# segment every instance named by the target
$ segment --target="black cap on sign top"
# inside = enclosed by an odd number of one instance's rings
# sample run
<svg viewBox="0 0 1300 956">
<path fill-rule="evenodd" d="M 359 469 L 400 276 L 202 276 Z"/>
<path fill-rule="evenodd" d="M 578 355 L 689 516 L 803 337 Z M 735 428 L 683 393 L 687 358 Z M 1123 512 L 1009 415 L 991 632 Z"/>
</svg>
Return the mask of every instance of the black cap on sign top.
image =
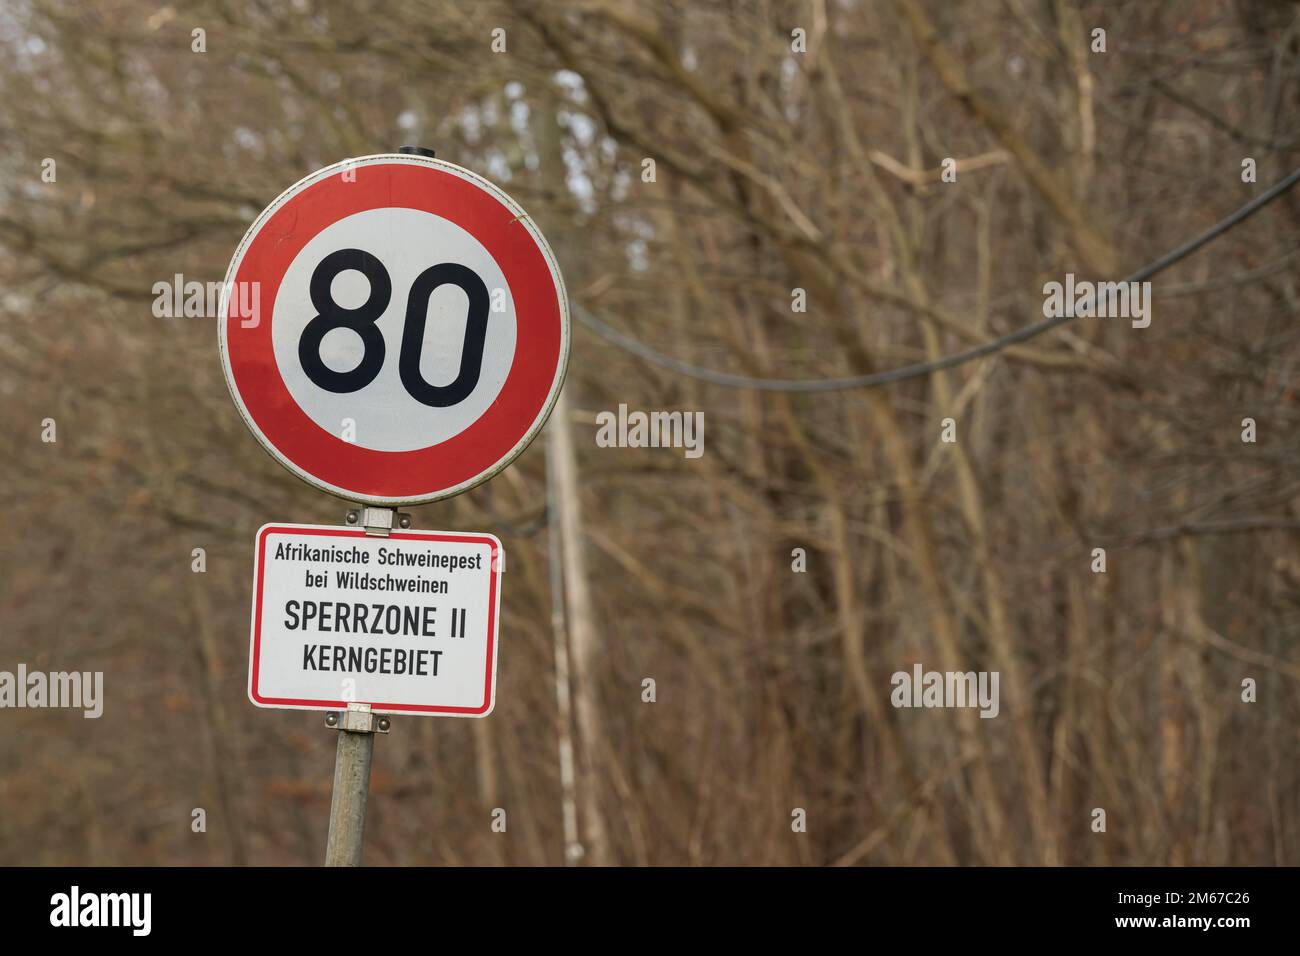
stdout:
<svg viewBox="0 0 1300 956">
<path fill-rule="evenodd" d="M 407 145 L 399 148 L 398 152 L 404 154 L 418 155 L 430 158 L 436 158 L 434 150 L 426 147 L 414 146 Z"/>
</svg>

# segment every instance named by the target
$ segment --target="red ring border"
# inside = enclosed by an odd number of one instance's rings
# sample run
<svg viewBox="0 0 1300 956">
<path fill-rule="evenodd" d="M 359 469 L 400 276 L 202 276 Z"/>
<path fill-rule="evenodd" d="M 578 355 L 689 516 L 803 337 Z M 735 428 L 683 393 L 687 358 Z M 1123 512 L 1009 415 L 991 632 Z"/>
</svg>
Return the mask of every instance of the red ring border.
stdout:
<svg viewBox="0 0 1300 956">
<path fill-rule="evenodd" d="M 258 218 L 232 264 L 233 282 L 260 282 L 261 322 L 247 329 L 234 317 L 225 318 L 221 329 L 229 360 L 230 383 L 258 439 L 278 457 L 336 494 L 372 500 L 414 503 L 461 491 L 510 462 L 556 393 L 565 358 L 561 353 L 565 330 L 561 299 L 564 285 L 549 253 L 515 212 L 484 186 L 431 163 L 402 157 L 355 161 L 308 185 L 291 187 Z M 343 440 L 315 424 L 293 399 L 275 363 L 271 330 L 275 299 L 285 272 L 306 243 L 330 224 L 355 213 L 386 207 L 418 209 L 447 219 L 474 235 L 502 268 L 515 305 L 517 326 L 514 360 L 499 395 L 478 420 L 450 439 L 411 452 L 374 451 Z M 348 169 L 356 171 L 355 182 L 342 179 Z"/>
</svg>

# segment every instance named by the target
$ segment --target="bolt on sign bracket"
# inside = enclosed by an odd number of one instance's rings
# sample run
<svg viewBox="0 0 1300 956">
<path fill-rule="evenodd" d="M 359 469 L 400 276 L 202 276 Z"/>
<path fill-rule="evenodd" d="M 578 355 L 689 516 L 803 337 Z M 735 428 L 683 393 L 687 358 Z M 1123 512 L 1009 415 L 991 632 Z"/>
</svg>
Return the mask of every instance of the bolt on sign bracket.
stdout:
<svg viewBox="0 0 1300 956">
<path fill-rule="evenodd" d="M 410 513 L 398 512 L 390 508 L 365 506 L 360 508 L 349 510 L 346 515 L 346 524 L 363 527 L 369 536 L 389 536 L 394 527 L 407 530 L 412 525 Z"/>
<path fill-rule="evenodd" d="M 358 733 L 389 733 L 391 728 L 391 719 L 386 715 L 372 713 L 370 704 L 350 703 L 346 711 L 339 712 L 333 711 L 326 713 L 325 723 L 328 728 Z"/>
</svg>

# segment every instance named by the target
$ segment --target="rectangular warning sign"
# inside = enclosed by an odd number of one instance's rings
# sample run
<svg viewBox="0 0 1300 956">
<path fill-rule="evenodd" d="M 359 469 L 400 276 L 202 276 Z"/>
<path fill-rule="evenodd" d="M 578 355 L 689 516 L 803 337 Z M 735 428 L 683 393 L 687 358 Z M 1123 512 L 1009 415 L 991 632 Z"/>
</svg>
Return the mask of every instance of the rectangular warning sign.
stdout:
<svg viewBox="0 0 1300 956">
<path fill-rule="evenodd" d="M 500 541 L 490 534 L 398 530 L 383 538 L 355 528 L 268 523 L 256 537 L 248 696 L 260 707 L 341 711 L 350 703 L 369 703 L 376 713 L 480 717 L 489 714 L 494 702 L 496 653 L 503 551 Z"/>
</svg>

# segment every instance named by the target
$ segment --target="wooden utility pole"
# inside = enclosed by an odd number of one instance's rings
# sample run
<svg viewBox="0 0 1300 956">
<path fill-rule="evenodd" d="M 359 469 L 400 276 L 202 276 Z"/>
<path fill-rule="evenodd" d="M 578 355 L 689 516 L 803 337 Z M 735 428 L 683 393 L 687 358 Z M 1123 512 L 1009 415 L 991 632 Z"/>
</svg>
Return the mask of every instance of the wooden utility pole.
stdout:
<svg viewBox="0 0 1300 956">
<path fill-rule="evenodd" d="M 553 418 L 548 425 L 546 449 L 547 476 L 548 557 L 557 711 L 557 734 L 562 818 L 566 865 L 576 865 L 584 855 L 578 823 L 574 749 L 573 744 L 572 685 L 568 645 L 568 631 L 565 613 L 563 554 L 555 478 L 555 442 L 550 435 L 559 420 Z"/>
<path fill-rule="evenodd" d="M 592 602 L 585 559 L 577 464 L 567 392 L 562 389 L 547 429 L 547 443 L 551 497 L 555 507 L 552 528 L 558 527 L 570 658 L 575 684 L 573 694 L 581 756 L 579 763 L 578 789 L 585 826 L 585 856 L 592 865 L 608 865 L 611 861 L 596 769 L 605 749 L 600 711 L 595 692 L 594 668 L 597 640 Z"/>
</svg>

